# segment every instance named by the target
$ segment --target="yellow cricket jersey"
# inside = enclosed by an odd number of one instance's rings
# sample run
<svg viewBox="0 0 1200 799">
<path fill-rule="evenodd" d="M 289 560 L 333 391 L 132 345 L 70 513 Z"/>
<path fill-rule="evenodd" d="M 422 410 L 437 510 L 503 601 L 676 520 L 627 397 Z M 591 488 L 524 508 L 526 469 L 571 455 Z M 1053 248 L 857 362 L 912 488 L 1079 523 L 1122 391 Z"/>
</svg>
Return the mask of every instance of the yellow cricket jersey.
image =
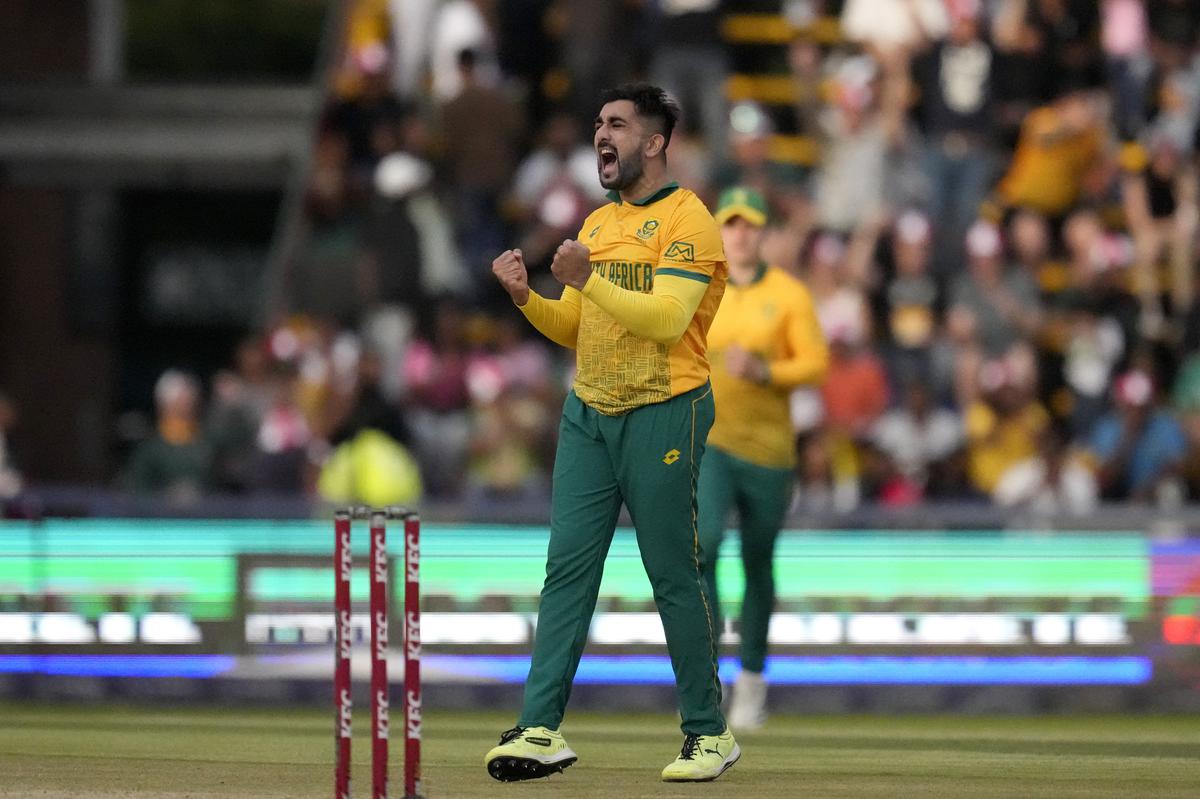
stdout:
<svg viewBox="0 0 1200 799">
<path fill-rule="evenodd" d="M 821 382 L 828 368 L 828 350 L 809 291 L 803 284 L 780 269 L 763 265 L 752 282 L 741 286 L 730 283 L 708 335 L 716 416 L 707 442 L 736 457 L 764 467 L 789 468 L 795 463 L 794 438 L 790 419 L 789 394 L 796 386 Z M 762 384 L 732 376 L 725 368 L 725 353 L 733 344 L 762 359 L 768 367 L 769 379 Z"/>
<path fill-rule="evenodd" d="M 574 389 L 581 400 L 602 413 L 613 415 L 666 400 L 704 384 L 709 378 L 707 334 L 725 289 L 727 270 L 719 229 L 703 202 L 692 192 L 672 183 L 640 201 L 622 202 L 614 191 L 609 196 L 614 201 L 594 211 L 584 222 L 577 240 L 589 249 L 594 277 L 582 292 L 566 287 L 562 302 L 568 305 L 579 302 L 578 325 L 573 344 L 577 352 L 577 373 Z M 695 285 L 704 289 L 680 339 L 666 344 L 632 332 L 597 303 L 601 298 L 590 286 L 599 279 L 632 293 L 650 294 L 668 276 L 689 289 Z M 560 343 L 571 345 L 571 334 L 550 336 Z"/>
</svg>

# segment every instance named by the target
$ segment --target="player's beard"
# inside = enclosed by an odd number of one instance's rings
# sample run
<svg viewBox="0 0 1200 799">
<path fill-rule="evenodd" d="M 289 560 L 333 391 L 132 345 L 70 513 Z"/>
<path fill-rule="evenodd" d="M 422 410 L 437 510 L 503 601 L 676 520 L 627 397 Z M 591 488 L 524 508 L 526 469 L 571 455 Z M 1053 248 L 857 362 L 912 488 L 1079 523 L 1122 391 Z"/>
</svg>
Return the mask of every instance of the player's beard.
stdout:
<svg viewBox="0 0 1200 799">
<path fill-rule="evenodd" d="M 608 190 L 622 191 L 633 185 L 640 180 L 644 172 L 644 162 L 640 151 L 632 154 L 626 158 L 617 151 L 616 156 L 616 174 L 611 178 L 605 180 L 602 160 L 598 161 L 598 172 L 601 186 Z"/>
</svg>

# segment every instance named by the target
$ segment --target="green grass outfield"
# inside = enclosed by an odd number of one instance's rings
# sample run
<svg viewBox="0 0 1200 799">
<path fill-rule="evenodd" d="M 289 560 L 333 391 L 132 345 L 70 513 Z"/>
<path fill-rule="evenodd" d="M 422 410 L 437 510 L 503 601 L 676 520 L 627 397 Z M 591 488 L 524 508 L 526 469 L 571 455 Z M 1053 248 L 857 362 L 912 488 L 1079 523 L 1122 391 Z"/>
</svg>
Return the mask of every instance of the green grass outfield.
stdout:
<svg viewBox="0 0 1200 799">
<path fill-rule="evenodd" d="M 527 783 L 502 784 L 492 781 L 481 766 L 482 756 L 511 720 L 511 714 L 431 712 L 425 718 L 424 767 L 426 794 L 435 799 L 507 798 L 748 797 L 1088 797 L 1189 797 L 1200 796 L 1200 721 L 1195 718 L 1094 715 L 1042 717 L 776 716 L 762 733 L 742 736 L 742 761 L 715 784 L 673 785 L 658 782 L 658 772 L 676 752 L 681 739 L 673 719 L 665 715 L 574 714 L 563 729 L 581 760 L 563 775 Z M 304 797 L 329 797 L 332 792 L 332 722 L 330 714 L 309 710 L 174 709 L 0 703 L 0 796 L 27 799 L 154 799 Z M 361 727 L 356 726 L 354 788 L 359 798 L 369 795 L 367 713 L 360 709 Z M 403 797 L 399 736 L 393 739 L 392 797 Z"/>
</svg>

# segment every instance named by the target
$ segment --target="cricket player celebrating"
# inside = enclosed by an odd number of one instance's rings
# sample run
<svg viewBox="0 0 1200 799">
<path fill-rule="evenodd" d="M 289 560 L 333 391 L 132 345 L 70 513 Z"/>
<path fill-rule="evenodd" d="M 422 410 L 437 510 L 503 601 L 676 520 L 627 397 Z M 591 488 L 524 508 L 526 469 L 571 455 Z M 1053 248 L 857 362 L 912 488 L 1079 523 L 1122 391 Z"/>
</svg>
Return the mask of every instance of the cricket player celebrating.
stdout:
<svg viewBox="0 0 1200 799">
<path fill-rule="evenodd" d="M 736 186 L 721 193 L 716 213 L 729 266 L 729 287 L 709 334 L 716 413 L 699 479 L 699 524 L 705 576 L 713 603 L 717 599 L 716 559 L 730 509 L 738 508 L 745 587 L 740 623 L 742 669 L 735 683 L 729 713 L 730 726 L 740 731 L 760 728 L 765 720 L 766 685 L 763 677 L 769 621 L 775 598 L 772 564 L 774 544 L 791 499 L 795 451 L 789 412 L 789 394 L 795 386 L 820 382 L 828 367 L 828 351 L 810 295 L 804 285 L 780 269 L 763 264 L 759 254 L 768 209 L 761 193 Z"/>
<path fill-rule="evenodd" d="M 706 350 L 706 335 L 724 291 L 727 272 L 718 227 L 700 199 L 667 179 L 666 151 L 679 110 L 660 88 L 634 83 L 604 93 L 594 135 L 600 181 L 612 201 L 587 217 L 576 240 L 566 240 L 553 256 L 552 273 L 565 286 L 560 300 L 547 300 L 531 290 L 520 250 L 505 251 L 493 263 L 493 272 L 532 324 L 551 340 L 576 350 L 577 377 L 564 405 L 555 464 L 546 578 L 541 595 L 536 637 L 520 720 L 484 758 L 489 774 L 502 781 L 536 778 L 560 771 L 577 760 L 559 730 L 594 611 L 604 563 L 623 502 L 628 508 L 665 632 L 676 683 L 685 741 L 679 756 L 661 772 L 666 781 L 714 780 L 737 761 L 741 753 L 720 712 L 721 688 L 717 672 L 714 605 L 706 593 L 696 521 L 696 484 L 714 409 Z"/>
</svg>

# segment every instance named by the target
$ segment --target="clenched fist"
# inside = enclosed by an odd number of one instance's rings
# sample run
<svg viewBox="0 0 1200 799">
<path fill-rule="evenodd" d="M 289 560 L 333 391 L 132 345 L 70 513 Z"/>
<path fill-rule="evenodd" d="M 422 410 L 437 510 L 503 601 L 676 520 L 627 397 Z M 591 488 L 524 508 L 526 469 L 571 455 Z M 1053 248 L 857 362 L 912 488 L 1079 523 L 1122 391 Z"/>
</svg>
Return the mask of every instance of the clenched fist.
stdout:
<svg viewBox="0 0 1200 799">
<path fill-rule="evenodd" d="M 567 239 L 559 246 L 555 253 L 551 267 L 551 271 L 557 280 L 565 286 L 570 286 L 581 290 L 592 272 L 590 261 L 590 249 L 575 240 Z"/>
<path fill-rule="evenodd" d="M 523 255 L 520 249 L 512 249 L 504 252 L 493 261 L 492 270 L 502 286 L 518 306 L 523 306 L 528 302 L 529 296 L 528 276 L 526 267 L 523 261 Z"/>
</svg>

